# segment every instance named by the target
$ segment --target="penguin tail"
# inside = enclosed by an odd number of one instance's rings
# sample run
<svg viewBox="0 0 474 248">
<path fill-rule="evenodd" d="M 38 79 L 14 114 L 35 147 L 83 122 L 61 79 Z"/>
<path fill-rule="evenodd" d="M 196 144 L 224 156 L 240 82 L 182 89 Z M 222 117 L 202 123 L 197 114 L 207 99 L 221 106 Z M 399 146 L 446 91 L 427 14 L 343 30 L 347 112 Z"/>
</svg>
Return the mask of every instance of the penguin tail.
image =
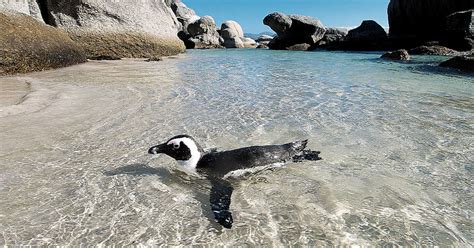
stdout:
<svg viewBox="0 0 474 248">
<path fill-rule="evenodd" d="M 316 151 L 308 150 L 310 149 L 305 150 L 306 146 L 307 146 L 308 140 L 304 140 L 302 141 L 297 141 L 291 144 L 294 146 L 292 146 L 296 154 L 292 157 L 293 161 L 296 162 L 301 162 L 305 160 L 315 161 L 323 159 L 318 155 L 320 155 L 320 151 Z"/>
<path fill-rule="evenodd" d="M 300 141 L 297 141 L 292 143 L 292 149 L 296 152 L 298 153 L 302 151 L 306 148 L 308 141 L 308 139 Z"/>
</svg>

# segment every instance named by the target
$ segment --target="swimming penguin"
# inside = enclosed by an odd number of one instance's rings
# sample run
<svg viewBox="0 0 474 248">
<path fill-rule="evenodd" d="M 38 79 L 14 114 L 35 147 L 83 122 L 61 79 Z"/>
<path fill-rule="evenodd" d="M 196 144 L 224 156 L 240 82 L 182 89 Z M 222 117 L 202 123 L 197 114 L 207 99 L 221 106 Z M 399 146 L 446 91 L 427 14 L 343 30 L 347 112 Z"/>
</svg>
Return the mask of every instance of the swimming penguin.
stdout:
<svg viewBox="0 0 474 248">
<path fill-rule="evenodd" d="M 210 198 L 211 208 L 218 223 L 227 228 L 231 228 L 233 221 L 232 215 L 229 210 L 233 188 L 229 181 L 224 179 L 225 175 L 233 171 L 270 165 L 272 164 L 293 161 L 298 162 L 304 160 L 320 160 L 319 151 L 304 150 L 307 144 L 307 140 L 300 141 L 279 145 L 254 146 L 225 151 L 215 151 L 205 152 L 202 148 L 191 136 L 185 135 L 179 135 L 170 139 L 165 143 L 151 147 L 148 151 L 149 154 L 156 154 L 163 153 L 173 158 L 186 169 L 198 172 L 204 174 L 210 181 L 212 186 L 210 194 Z"/>
</svg>

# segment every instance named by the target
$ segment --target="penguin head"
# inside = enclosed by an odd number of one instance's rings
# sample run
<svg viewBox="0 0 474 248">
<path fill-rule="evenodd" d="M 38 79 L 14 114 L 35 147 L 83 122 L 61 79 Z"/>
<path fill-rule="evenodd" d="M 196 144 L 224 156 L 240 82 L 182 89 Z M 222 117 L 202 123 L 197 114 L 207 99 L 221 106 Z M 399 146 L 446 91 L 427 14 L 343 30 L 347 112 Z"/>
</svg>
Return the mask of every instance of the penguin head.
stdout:
<svg viewBox="0 0 474 248">
<path fill-rule="evenodd" d="M 168 155 L 176 160 L 185 167 L 189 169 L 196 169 L 197 164 L 203 153 L 202 149 L 199 145 L 191 136 L 185 135 L 179 135 L 170 139 L 166 142 L 149 148 L 148 153 L 151 154 L 157 154 L 162 153 Z"/>
</svg>

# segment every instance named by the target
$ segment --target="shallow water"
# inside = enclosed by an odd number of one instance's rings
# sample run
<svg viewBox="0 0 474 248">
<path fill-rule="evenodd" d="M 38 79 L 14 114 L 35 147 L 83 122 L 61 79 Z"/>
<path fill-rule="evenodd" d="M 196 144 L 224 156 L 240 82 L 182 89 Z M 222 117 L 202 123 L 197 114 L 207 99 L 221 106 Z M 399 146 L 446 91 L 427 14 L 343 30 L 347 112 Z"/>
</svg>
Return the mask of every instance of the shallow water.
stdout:
<svg viewBox="0 0 474 248">
<path fill-rule="evenodd" d="M 436 67 L 436 63 L 445 58 L 419 57 L 408 63 L 381 61 L 378 53 L 293 52 L 243 49 L 229 50 L 191 51 L 177 58 L 159 62 L 125 61 L 92 62 L 63 69 L 30 74 L 7 79 L 17 81 L 20 88 L 27 84 L 33 92 L 19 98 L 24 102 L 11 106 L 0 106 L 0 245 L 129 245 L 133 244 L 154 245 L 262 245 L 267 246 L 356 244 L 361 245 L 427 245 L 471 247 L 474 241 L 473 207 L 474 139 L 474 81 L 472 75 Z M 217 147 L 222 150 L 252 145 L 281 143 L 309 138 L 309 148 L 321 151 L 322 161 L 297 163 L 247 176 L 235 182 L 231 208 L 235 222 L 232 230 L 224 230 L 213 222 L 208 205 L 209 182 L 177 170 L 176 162 L 164 156 L 148 156 L 147 148 L 162 142 L 175 134 L 191 134 L 206 148 Z"/>
</svg>

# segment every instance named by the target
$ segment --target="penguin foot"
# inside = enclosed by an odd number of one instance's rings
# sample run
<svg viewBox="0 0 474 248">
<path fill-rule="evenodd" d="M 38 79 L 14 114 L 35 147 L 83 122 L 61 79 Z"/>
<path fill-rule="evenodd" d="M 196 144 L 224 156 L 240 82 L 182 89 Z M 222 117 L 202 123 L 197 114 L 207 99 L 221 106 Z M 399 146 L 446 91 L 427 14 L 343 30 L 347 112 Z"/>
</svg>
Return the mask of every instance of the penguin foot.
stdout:
<svg viewBox="0 0 474 248">
<path fill-rule="evenodd" d="M 223 211 L 214 211 L 213 210 L 216 221 L 225 228 L 231 229 L 233 222 L 232 214 L 228 211 L 225 211 L 225 210 Z"/>
</svg>

